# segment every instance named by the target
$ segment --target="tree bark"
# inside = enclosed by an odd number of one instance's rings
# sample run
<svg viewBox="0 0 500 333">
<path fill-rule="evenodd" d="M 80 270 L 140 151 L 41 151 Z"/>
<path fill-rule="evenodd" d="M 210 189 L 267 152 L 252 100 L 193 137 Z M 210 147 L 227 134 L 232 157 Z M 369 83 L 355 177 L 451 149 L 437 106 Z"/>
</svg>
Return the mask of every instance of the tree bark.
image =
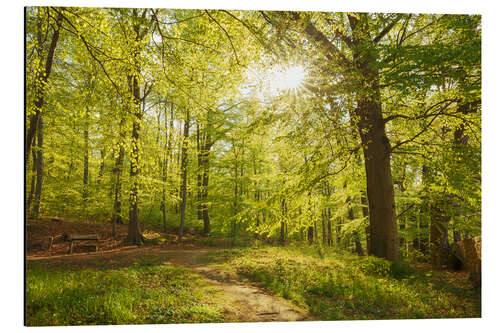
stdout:
<svg viewBox="0 0 500 333">
<path fill-rule="evenodd" d="M 166 150 L 164 159 L 162 179 L 163 180 L 162 197 L 162 201 L 161 205 L 163 226 L 163 231 L 166 232 L 167 230 L 166 205 L 166 186 L 168 171 L 169 160 L 171 156 L 172 141 L 172 137 L 174 128 L 173 126 L 174 116 L 173 112 L 174 112 L 173 104 L 171 104 L 169 125 L 167 128 L 167 117 L 165 112 L 165 128 L 166 132 L 165 134 Z"/>
<path fill-rule="evenodd" d="M 184 225 L 185 220 L 186 202 L 187 180 L 187 165 L 188 161 L 187 157 L 188 149 L 189 129 L 190 117 L 190 111 L 186 109 L 186 118 L 184 124 L 184 128 L 182 146 L 181 169 L 181 181 L 180 194 L 181 198 L 180 209 L 180 216 L 179 237 L 179 241 L 182 241 Z"/>
<path fill-rule="evenodd" d="M 104 174 L 105 162 L 106 154 L 106 150 L 104 147 L 100 149 L 101 160 L 100 163 L 98 176 L 97 180 L 97 184 L 101 185 L 100 184 L 102 180 L 102 178 Z"/>
<path fill-rule="evenodd" d="M 364 254 L 360 240 L 359 232 L 357 231 L 356 231 L 353 233 L 355 245 L 355 252 L 360 256 Z M 355 217 L 354 215 L 354 211 L 352 207 L 349 207 L 348 214 L 348 216 L 349 220 L 353 221 Z M 348 202 L 350 206 L 351 199 L 349 196 L 348 201 Z"/>
<path fill-rule="evenodd" d="M 31 178 L 30 189 L 26 205 L 26 213 L 30 212 L 30 209 L 34 194 L 36 182 L 36 151 L 33 146 L 32 149 L 32 168 L 31 172 L 32 172 Z"/>
<path fill-rule="evenodd" d="M 82 196 L 84 204 L 85 214 L 87 215 L 88 188 L 89 180 L 89 110 L 87 106 L 86 110 L 84 128 L 84 142 L 83 171 L 83 189 Z"/>
<path fill-rule="evenodd" d="M 280 243 L 283 244 L 285 243 L 285 218 L 287 211 L 285 198 L 283 198 L 281 203 L 282 213 L 280 229 Z"/>
<path fill-rule="evenodd" d="M 327 244 L 326 224 L 325 222 L 326 218 L 326 211 L 324 210 L 322 210 L 322 244 L 325 245 Z"/>
<path fill-rule="evenodd" d="M 142 245 L 144 240 L 138 218 L 139 218 L 138 200 L 140 165 L 140 144 L 139 140 L 141 127 L 141 122 L 143 114 L 140 105 L 140 89 L 138 75 L 131 75 L 129 78 L 133 98 L 132 103 L 133 124 L 131 134 L 132 150 L 130 162 L 130 174 L 131 186 L 129 198 L 130 205 L 129 210 L 129 225 L 126 243 L 134 245 Z"/>
<path fill-rule="evenodd" d="M 394 260 L 399 259 L 399 254 L 393 185 L 390 162 L 391 148 L 385 130 L 385 124 L 383 120 L 378 77 L 377 41 L 370 36 L 369 16 L 365 13 L 347 14 L 353 37 L 347 42 L 347 46 L 352 52 L 352 64 L 338 48 L 310 22 L 302 22 L 299 27 L 304 35 L 315 45 L 324 52 L 328 60 L 353 65 L 352 75 L 349 79 L 354 86 L 358 88 L 356 92 L 357 105 L 354 112 L 350 116 L 354 121 L 360 135 L 364 155 L 367 184 L 367 194 L 369 206 L 371 239 L 369 252 L 378 257 Z M 300 14 L 291 12 L 291 18 L 298 23 L 301 18 Z"/>
<path fill-rule="evenodd" d="M 357 105 L 352 118 L 355 118 L 363 149 L 367 183 L 367 194 L 369 206 L 371 239 L 370 240 L 370 254 L 393 261 L 399 259 L 398 237 L 395 210 L 394 192 L 390 161 L 391 149 L 386 133 L 382 112 L 375 46 L 370 37 L 367 14 L 361 13 L 358 18 L 349 14 L 350 25 L 353 33 L 354 57 L 354 63 L 358 77 Z"/>
<path fill-rule="evenodd" d="M 328 226 L 327 224 L 328 231 L 328 235 L 327 240 L 328 238 L 328 246 L 332 246 L 333 245 L 332 230 L 331 215 L 330 208 L 328 208 Z"/>
<path fill-rule="evenodd" d="M 45 91 L 52 68 L 56 48 L 58 44 L 60 33 L 60 28 L 62 20 L 62 15 L 58 14 L 56 21 L 56 27 L 53 32 L 51 41 L 45 61 L 45 66 L 40 66 L 36 81 L 34 96 L 34 113 L 29 116 L 28 122 L 29 126 L 26 132 L 25 161 L 28 161 L 30 152 L 34 139 L 35 135 L 45 102 Z M 41 31 L 38 32 L 39 45 L 41 45 Z M 41 53 L 41 48 L 39 52 Z"/>
<path fill-rule="evenodd" d="M 124 148 L 125 134 L 123 128 L 125 124 L 125 119 L 123 116 L 119 125 L 119 140 L 118 144 L 119 146 L 118 155 L 115 160 L 115 165 L 113 169 L 113 191 L 114 199 L 112 217 L 112 233 L 113 237 L 116 237 L 116 224 L 123 224 L 123 220 L 121 212 L 121 207 L 122 197 L 121 193 L 122 187 L 122 182 L 121 177 L 123 168 Z"/>
<path fill-rule="evenodd" d="M 369 220 L 369 213 L 367 201 L 366 197 L 366 193 L 364 190 L 361 195 L 362 213 L 364 218 L 368 218 Z M 366 239 L 366 243 L 367 255 L 371 255 L 370 250 L 371 246 L 370 241 L 370 224 L 367 224 L 369 225 L 365 227 Z"/>
<path fill-rule="evenodd" d="M 33 216 L 36 220 L 39 215 L 40 207 L 42 192 L 44 162 L 43 149 L 43 118 L 41 115 L 38 121 L 37 134 L 37 145 L 36 168 L 36 182 L 34 198 Z"/>
</svg>

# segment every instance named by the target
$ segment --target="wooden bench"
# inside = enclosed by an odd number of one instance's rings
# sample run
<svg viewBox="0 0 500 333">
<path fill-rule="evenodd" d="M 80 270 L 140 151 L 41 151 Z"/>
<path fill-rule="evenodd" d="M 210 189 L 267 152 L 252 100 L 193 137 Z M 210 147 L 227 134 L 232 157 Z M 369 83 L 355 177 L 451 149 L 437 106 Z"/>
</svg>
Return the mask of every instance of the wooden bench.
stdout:
<svg viewBox="0 0 500 333">
<path fill-rule="evenodd" d="M 71 235 L 67 238 L 71 243 L 69 253 L 73 253 L 73 249 L 74 245 L 75 242 L 84 241 L 92 241 L 90 240 L 96 241 L 96 252 L 98 251 L 99 247 L 99 235 L 97 234 L 89 234 L 85 235 Z"/>
</svg>

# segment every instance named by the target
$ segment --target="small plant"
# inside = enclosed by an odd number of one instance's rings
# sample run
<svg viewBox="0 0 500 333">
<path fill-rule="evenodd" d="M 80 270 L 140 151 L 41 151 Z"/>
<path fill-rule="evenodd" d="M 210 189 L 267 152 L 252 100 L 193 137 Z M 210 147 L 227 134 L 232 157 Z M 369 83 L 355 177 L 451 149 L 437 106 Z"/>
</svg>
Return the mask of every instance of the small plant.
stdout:
<svg viewBox="0 0 500 333">
<path fill-rule="evenodd" d="M 408 263 L 401 261 L 395 261 L 397 262 L 393 262 L 390 266 L 390 275 L 395 278 L 398 279 L 409 276 L 415 273 L 415 269 L 412 268 Z"/>
</svg>

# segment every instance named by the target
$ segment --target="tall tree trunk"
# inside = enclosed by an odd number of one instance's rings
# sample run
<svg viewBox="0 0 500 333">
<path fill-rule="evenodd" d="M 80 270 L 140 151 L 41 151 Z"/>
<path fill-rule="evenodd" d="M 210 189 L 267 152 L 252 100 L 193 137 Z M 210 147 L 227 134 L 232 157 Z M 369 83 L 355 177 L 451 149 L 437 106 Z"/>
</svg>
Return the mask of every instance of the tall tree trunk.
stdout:
<svg viewBox="0 0 500 333">
<path fill-rule="evenodd" d="M 208 235 L 211 229 L 210 222 L 207 200 L 208 200 L 208 190 L 210 170 L 210 152 L 213 144 L 211 131 L 212 129 L 212 120 L 211 118 L 212 114 L 209 109 L 207 112 L 207 124 L 205 130 L 205 142 L 203 147 L 202 156 L 203 165 L 202 188 L 202 211 L 204 227 L 203 231 L 204 235 Z"/>
<path fill-rule="evenodd" d="M 354 57 L 354 64 L 360 78 L 358 84 L 360 88 L 357 92 L 357 104 L 354 116 L 360 137 L 364 154 L 371 230 L 370 253 L 376 256 L 390 260 L 399 260 L 398 237 L 395 210 L 394 192 L 390 161 L 391 149 L 385 130 L 385 123 L 383 119 L 380 95 L 376 51 L 369 32 L 368 17 L 367 13 L 361 13 L 356 16 L 348 15 L 351 28 L 353 33 Z"/>
<path fill-rule="evenodd" d="M 31 150 L 35 135 L 45 102 L 46 85 L 50 76 L 55 54 L 55 52 L 59 39 L 59 35 L 62 19 L 62 15 L 58 14 L 56 21 L 56 27 L 53 32 L 51 41 L 45 61 L 45 69 L 41 64 L 36 79 L 34 95 L 34 112 L 29 117 L 28 122 L 29 126 L 26 132 L 25 157 L 25 161 L 28 161 L 29 157 L 29 153 Z M 42 45 L 42 33 L 39 29 L 38 34 L 38 45 Z M 42 53 L 40 48 L 39 53 Z"/>
<path fill-rule="evenodd" d="M 285 198 L 283 198 L 281 203 L 282 213 L 281 223 L 280 230 L 280 243 L 283 244 L 285 243 L 285 223 L 286 223 L 285 219 L 287 211 Z"/>
<path fill-rule="evenodd" d="M 167 126 L 167 117 L 165 111 L 165 128 L 166 132 L 165 134 L 166 150 L 164 159 L 162 179 L 163 183 L 162 192 L 162 201 L 161 205 L 163 225 L 163 231 L 166 232 L 167 230 L 166 205 L 166 186 L 168 171 L 168 166 L 169 160 L 171 156 L 172 138 L 174 126 L 173 128 L 174 115 L 173 113 L 174 111 L 173 104 L 171 104 L 170 113 L 170 119 L 168 128 Z"/>
<path fill-rule="evenodd" d="M 326 224 L 325 222 L 326 218 L 326 211 L 324 210 L 322 210 L 322 244 L 325 245 L 327 244 Z"/>
<path fill-rule="evenodd" d="M 237 222 L 236 220 L 236 216 L 238 213 L 238 192 L 239 194 L 238 187 L 238 164 L 237 155 L 236 158 L 234 168 L 234 186 L 234 204 L 233 202 L 234 212 L 232 221 L 232 225 L 231 234 L 232 244 L 234 245 L 236 238 L 236 226 Z"/>
<path fill-rule="evenodd" d="M 184 142 L 182 139 L 178 141 L 180 142 L 179 143 L 177 151 L 177 160 L 176 158 L 178 170 L 181 170 L 181 159 L 183 143 Z M 180 186 L 177 186 L 175 190 L 176 194 L 176 198 L 178 199 L 175 204 L 175 213 L 177 214 L 179 213 L 179 209 L 180 195 L 181 197 L 180 190 Z M 183 132 L 182 124 L 179 124 L 179 138 L 183 137 L 182 136 L 183 134 L 182 130 Z"/>
<path fill-rule="evenodd" d="M 101 183 L 104 173 L 105 164 L 106 152 L 106 148 L 104 147 L 100 149 L 100 151 L 101 159 L 99 169 L 97 181 L 97 184 L 101 185 L 99 184 Z"/>
<path fill-rule="evenodd" d="M 39 215 L 40 207 L 42 192 L 44 161 L 43 152 L 43 118 L 41 115 L 38 121 L 37 136 L 37 145 L 36 168 L 36 182 L 34 198 L 33 217 L 36 219 Z"/>
<path fill-rule="evenodd" d="M 360 240 L 359 232 L 357 231 L 353 232 L 355 247 L 355 251 L 358 255 L 362 255 L 364 254 Z M 348 217 L 350 221 L 353 221 L 355 217 L 354 215 L 354 211 L 352 207 L 353 206 L 350 206 L 348 212 Z M 351 199 L 349 196 L 348 200 L 349 206 L 351 203 Z"/>
<path fill-rule="evenodd" d="M 87 204 L 88 204 L 89 184 L 89 117 L 90 113 L 88 107 L 86 109 L 84 128 L 84 145 L 83 168 L 83 190 L 82 195 L 85 213 L 85 217 L 87 218 L 87 213 L 88 209 Z"/>
<path fill-rule="evenodd" d="M 361 195 L 362 213 L 364 218 L 369 218 L 369 213 L 367 201 L 366 197 L 366 193 L 364 190 Z M 370 224 L 367 224 L 369 225 L 365 227 L 366 239 L 366 243 L 367 255 L 371 255 L 370 250 L 371 246 L 370 241 Z"/>
<path fill-rule="evenodd" d="M 342 222 L 342 218 L 338 216 L 337 221 L 336 236 L 336 240 L 337 246 L 340 246 L 341 242 L 341 234 Z"/>
<path fill-rule="evenodd" d="M 32 171 L 31 179 L 29 195 L 28 196 L 26 206 L 26 213 L 27 215 L 29 211 L 30 213 L 30 208 L 34 195 L 35 188 L 36 182 L 36 151 L 33 145 L 32 150 L 32 168 L 31 173 Z"/>
<path fill-rule="evenodd" d="M 133 121 L 131 137 L 131 143 L 132 149 L 130 161 L 130 176 L 131 186 L 129 198 L 129 225 L 126 243 L 136 245 L 142 245 L 144 241 L 139 220 L 139 211 L 138 202 L 139 198 L 140 154 L 141 156 L 140 137 L 141 123 L 145 110 L 146 94 L 141 99 L 140 86 L 140 67 L 139 56 L 142 50 L 140 48 L 140 42 L 144 37 L 148 31 L 149 27 L 141 27 L 138 10 L 133 8 L 131 18 L 133 23 L 132 27 L 135 33 L 135 44 L 131 55 L 133 67 L 129 73 L 128 78 L 129 89 L 132 96 L 131 105 L 131 109 L 133 117 Z M 146 9 L 143 8 L 142 17 L 145 17 Z M 141 108 L 141 101 L 143 107 Z"/>
<path fill-rule="evenodd" d="M 207 142 L 204 149 L 203 158 L 203 165 L 202 188 L 202 199 L 203 201 L 201 205 L 203 222 L 204 225 L 203 234 L 207 236 L 210 232 L 210 220 L 208 210 L 207 199 L 208 195 L 209 173 L 210 169 L 209 168 L 209 155 L 211 147 L 211 143 L 210 142 L 211 138 L 208 133 L 206 137 Z"/>
<path fill-rule="evenodd" d="M 180 194 L 181 198 L 180 209 L 180 216 L 179 237 L 179 241 L 182 241 L 184 225 L 185 220 L 186 202 L 187 180 L 187 165 L 188 161 L 187 156 L 188 149 L 189 131 L 190 115 L 190 111 L 186 109 L 186 118 L 184 123 L 184 127 L 183 138 L 181 164 L 181 183 Z"/>
<path fill-rule="evenodd" d="M 377 43 L 370 35 L 369 16 L 365 13 L 347 14 L 352 33 L 352 39 L 347 43 L 352 52 L 352 68 L 355 69 L 351 78 L 351 84 L 357 87 L 356 96 L 356 108 L 350 118 L 355 122 L 360 136 L 364 154 L 371 230 L 370 253 L 378 257 L 394 260 L 399 259 L 399 254 L 393 185 L 390 162 L 391 148 L 385 130 L 385 123 L 383 119 L 380 95 L 378 66 Z M 297 13 L 292 13 L 291 18 L 296 22 L 301 22 L 299 28 L 309 41 L 314 44 L 325 53 L 327 59 L 334 61 L 339 58 L 339 49 L 309 21 L 305 20 Z M 341 60 L 351 65 L 350 61 L 344 56 Z"/>
<path fill-rule="evenodd" d="M 119 126 L 119 138 L 118 147 L 119 145 L 118 155 L 115 160 L 115 165 L 113 169 L 113 192 L 114 198 L 112 218 L 112 233 L 113 237 L 116 237 L 116 224 L 123 224 L 123 220 L 121 210 L 122 194 L 121 196 L 122 185 L 122 181 L 121 177 L 123 168 L 124 148 L 125 134 L 123 128 L 125 124 L 125 117 L 122 117 Z"/>
<path fill-rule="evenodd" d="M 123 224 L 123 220 L 121 210 L 122 194 L 121 196 L 122 183 L 121 176 L 123 167 L 124 149 L 122 145 L 120 145 L 119 152 L 117 157 L 115 161 L 114 176 L 114 201 L 112 219 L 112 231 L 113 237 L 116 237 L 116 229 L 115 224 Z"/>
<path fill-rule="evenodd" d="M 129 197 L 129 225 L 126 243 L 134 245 L 142 245 L 144 240 L 142 234 L 141 227 L 139 221 L 138 195 L 139 189 L 140 159 L 141 150 L 139 138 L 143 113 L 140 106 L 140 87 L 137 75 L 131 75 L 129 78 L 133 99 L 132 104 L 133 123 L 131 135 L 132 149 L 130 161 L 130 173 L 131 187 Z"/>
<path fill-rule="evenodd" d="M 197 173 L 197 218 L 198 220 L 202 220 L 202 208 L 201 204 L 202 198 L 202 181 L 203 155 L 201 146 L 204 144 L 199 141 L 201 141 L 200 134 L 200 126 L 197 122 L 196 127 L 196 132 L 197 154 L 197 162 L 198 164 Z"/>
<path fill-rule="evenodd" d="M 445 225 L 447 221 L 446 220 L 447 218 L 439 206 L 440 205 L 432 205 L 431 208 L 430 239 L 430 249 L 432 264 L 434 268 L 441 268 L 447 265 L 450 253 L 450 249 L 448 237 L 448 231 Z"/>
<path fill-rule="evenodd" d="M 331 211 L 329 207 L 328 209 L 328 226 L 327 224 L 328 232 L 328 238 L 327 236 L 328 241 L 328 245 L 331 246 L 333 245 L 332 230 L 331 215 Z"/>
</svg>

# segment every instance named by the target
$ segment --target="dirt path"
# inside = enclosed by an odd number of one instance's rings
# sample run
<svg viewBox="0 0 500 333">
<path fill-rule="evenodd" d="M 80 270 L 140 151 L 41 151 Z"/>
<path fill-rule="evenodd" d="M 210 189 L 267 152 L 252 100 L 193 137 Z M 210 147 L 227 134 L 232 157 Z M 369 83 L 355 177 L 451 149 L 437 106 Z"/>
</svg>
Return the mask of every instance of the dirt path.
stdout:
<svg viewBox="0 0 500 333">
<path fill-rule="evenodd" d="M 305 310 L 298 308 L 283 298 L 272 295 L 257 287 L 241 280 L 235 275 L 211 266 L 203 262 L 201 258 L 210 251 L 209 250 L 199 249 L 191 250 L 174 250 L 165 252 L 173 264 L 187 267 L 195 271 L 204 277 L 210 284 L 219 289 L 224 293 L 226 299 L 233 305 L 232 308 L 238 311 L 237 316 L 238 320 L 246 322 L 279 321 L 295 321 L 312 320 Z"/>
<path fill-rule="evenodd" d="M 182 266 L 192 270 L 199 274 L 211 285 L 222 293 L 222 299 L 227 303 L 229 309 L 233 312 L 230 316 L 236 321 L 245 322 L 286 321 L 294 321 L 315 320 L 304 310 L 297 307 L 290 302 L 280 297 L 272 295 L 257 286 L 242 280 L 237 276 L 228 272 L 212 266 L 204 261 L 203 257 L 207 254 L 214 251 L 213 249 L 195 248 L 190 249 L 157 247 L 128 248 L 121 251 L 107 251 L 96 253 L 68 255 L 49 257 L 28 257 L 27 261 L 46 261 L 54 266 L 65 265 L 76 265 L 87 266 L 92 265 L 96 258 L 105 259 L 110 268 L 129 264 L 135 256 L 148 255 L 161 256 L 174 265 Z"/>
</svg>

